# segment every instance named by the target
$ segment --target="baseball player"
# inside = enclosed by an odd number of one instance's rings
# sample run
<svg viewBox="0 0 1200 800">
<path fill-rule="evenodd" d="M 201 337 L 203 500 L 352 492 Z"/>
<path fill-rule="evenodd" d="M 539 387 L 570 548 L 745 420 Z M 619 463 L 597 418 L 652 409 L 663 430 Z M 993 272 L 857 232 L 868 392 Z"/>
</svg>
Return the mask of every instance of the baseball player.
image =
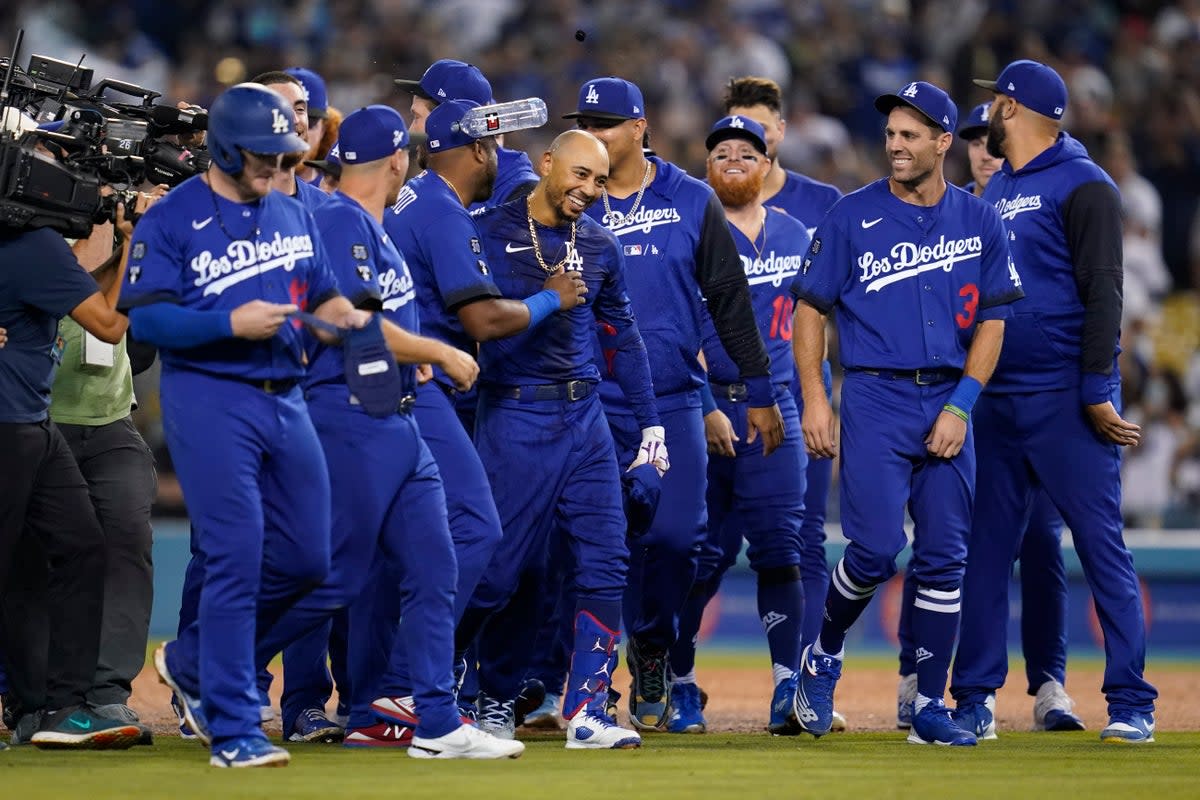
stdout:
<svg viewBox="0 0 1200 800">
<path fill-rule="evenodd" d="M 956 725 L 942 699 L 957 628 L 961 583 L 974 489 L 974 449 L 969 423 L 972 408 L 998 357 L 1010 304 L 1023 293 L 1010 259 L 999 214 L 979 199 L 944 182 L 943 161 L 952 141 L 958 112 L 944 90 L 925 82 L 915 82 L 875 100 L 876 109 L 886 116 L 885 147 L 892 173 L 840 200 L 818 228 L 794 290 L 797 301 L 792 340 L 805 402 L 802 429 L 810 456 L 831 458 L 839 452 L 834 416 L 820 381 L 820 363 L 825 351 L 825 317 L 836 308 L 841 361 L 846 373 L 841 402 L 841 511 L 848 547 L 832 574 L 820 635 L 803 653 L 793 713 L 800 728 L 820 737 L 831 729 L 834 687 L 841 674 L 846 632 L 866 608 L 877 586 L 896 574 L 895 556 L 907 545 L 902 518 L 907 506 L 916 526 L 912 566 L 919 584 L 913 611 L 913 634 L 917 647 L 918 693 L 909 741 L 917 744 L 974 745 L 977 737 Z"/>
<path fill-rule="evenodd" d="M 722 100 L 727 114 L 735 114 L 753 119 L 763 126 L 771 168 L 763 184 L 761 199 L 766 206 L 783 211 L 803 223 L 810 235 L 842 194 L 837 188 L 782 167 L 777 152 L 786 134 L 786 123 L 782 114 L 782 92 L 776 81 L 761 77 L 731 78 Z M 807 459 L 803 519 L 801 527 L 801 579 L 806 600 L 801 631 L 803 644 L 814 641 L 820 629 L 823 609 L 821 600 L 828 590 L 829 574 L 824 544 L 826 539 L 825 524 L 833 467 L 831 459 Z M 827 398 L 832 399 L 832 373 L 827 357 L 822 363 L 822 377 Z M 792 388 L 799 416 L 803 410 L 803 399 L 798 380 L 793 377 Z M 844 730 L 846 725 L 844 717 L 835 710 L 833 731 Z"/>
<path fill-rule="evenodd" d="M 433 63 L 418 80 L 398 79 L 394 83 L 412 94 L 411 110 L 413 131 L 424 131 L 425 120 L 438 105 L 449 100 L 468 100 L 484 105 L 493 103 L 491 84 L 476 66 L 452 59 L 441 59 Z M 469 209 L 473 212 L 498 205 L 526 195 L 539 180 L 527 153 L 506 148 L 499 144 L 496 148 L 497 170 L 491 194 L 482 200 L 472 200 Z M 426 167 L 425 154 L 421 153 L 421 167 Z"/>
<path fill-rule="evenodd" d="M 1007 663 L 1005 641 L 986 633 L 1004 628 L 1010 570 L 1036 487 L 1042 487 L 1069 527 L 1094 599 L 1105 642 L 1106 666 L 1103 687 L 1109 706 L 1109 722 L 1100 735 L 1102 741 L 1129 743 L 1153 742 L 1155 689 L 1144 678 L 1145 630 L 1140 589 L 1130 554 L 1123 541 L 1120 502 L 1120 447 L 1137 445 L 1141 429 L 1120 416 L 1120 376 L 1116 364 L 1121 313 L 1122 269 L 1121 212 L 1118 192 L 1111 178 L 1088 158 L 1085 148 L 1060 129 L 1068 98 L 1062 78 L 1045 64 L 1024 60 L 1007 65 L 996 80 L 975 82 L 996 92 L 988 116 L 988 151 L 1006 161 L 989 182 L 983 198 L 998 208 L 1028 290 L 1028 298 L 1015 307 L 994 381 L 980 404 L 975 427 L 981 449 L 978 479 L 990 489 L 978 497 L 963 597 L 964 624 L 951 687 L 961 725 L 984 735 L 994 734 L 994 692 L 1005 682 Z"/>
<path fill-rule="evenodd" d="M 383 220 L 386 231 L 411 267 L 424 333 L 465 352 L 475 352 L 477 342 L 506 337 L 537 326 L 559 310 L 569 310 L 582 301 L 587 288 L 576 272 L 560 272 L 548 277 L 542 287 L 524 300 L 504 299 L 492 279 L 479 234 L 466 206 L 491 196 L 497 172 L 495 137 L 473 139 L 458 124 L 478 104 L 468 100 L 448 100 L 437 105 L 424 120 L 427 141 L 426 170 L 409 182 Z M 469 434 L 455 412 L 456 385 L 437 369 L 432 380 L 418 389 L 413 414 L 442 474 L 453 477 L 445 486 L 447 510 L 458 563 L 458 577 L 454 621 L 459 619 L 503 535 L 488 479 Z M 415 725 L 406 649 L 398 648 L 381 681 L 372 710 L 384 723 L 373 732 L 379 735 Z M 454 655 L 458 665 L 466 654 Z"/>
<path fill-rule="evenodd" d="M 305 371 L 301 333 L 285 319 L 303 307 L 332 324 L 355 328 L 365 321 L 338 292 L 335 279 L 321 260 L 310 217 L 299 204 L 269 188 L 284 154 L 302 152 L 307 144 L 294 132 L 293 111 L 278 93 L 254 84 L 239 84 L 220 95 L 211 108 L 208 142 L 213 165 L 205 174 L 185 181 L 145 214 L 135 233 L 123 295 L 137 339 L 159 346 L 163 365 L 161 388 L 165 435 L 192 516 L 194 548 L 204 561 L 197 620 L 155 653 L 155 667 L 180 698 L 192 727 L 212 744 L 212 765 L 226 767 L 286 765 L 288 752 L 270 744 L 261 732 L 255 678 L 254 642 L 306 588 L 323 579 L 329 568 L 329 498 L 325 463 L 298 385 Z"/>
<path fill-rule="evenodd" d="M 672 164 L 642 151 L 647 125 L 642 91 L 634 84 L 615 76 L 590 80 L 581 86 L 576 110 L 564 116 L 605 143 L 611 165 L 610 179 L 588 213 L 617 236 L 628 264 L 630 302 L 643 323 L 658 410 L 672 439 L 665 443 L 676 455 L 675 468 L 663 479 L 660 506 L 649 530 L 633 547 L 625 613 L 630 636 L 626 657 L 633 678 L 629 706 L 634 726 L 644 730 L 666 725 L 669 696 L 668 650 L 677 640 L 679 616 L 694 583 L 699 550 L 706 534 L 705 492 L 707 456 L 699 389 L 705 377 L 697 356 L 701 348 L 701 305 L 705 303 L 724 348 L 737 368 L 739 381 L 747 386 L 747 444 L 762 436 L 763 454 L 770 455 L 783 439 L 783 423 L 769 375 L 769 359 L 759 333 L 745 275 L 720 204 L 712 189 Z M 599 387 L 621 463 L 628 463 L 639 448 L 656 443 L 642 437 L 620 384 L 607 380 Z"/>
<path fill-rule="evenodd" d="M 573 652 L 563 709 L 569 749 L 628 748 L 641 745 L 637 732 L 619 727 L 604 709 L 620 636 L 621 604 L 628 559 L 618 463 L 597 389 L 600 373 L 592 358 L 597 322 L 614 328 L 613 374 L 626 393 L 644 441 L 630 467 L 651 464 L 661 473 L 669 469 L 667 450 L 653 396 L 649 363 L 624 287 L 624 258 L 613 236 L 583 212 L 598 199 L 608 176 L 608 157 L 602 144 L 585 132 L 570 131 L 557 137 L 542 158 L 543 179 L 528 197 L 493 208 L 476 217 L 494 281 L 505 297 L 526 297 L 544 284 L 546 276 L 562 269 L 580 274 L 588 289 L 586 305 L 555 313 L 536 330 L 481 345 L 481 387 L 476 443 L 494 493 L 505 537 L 486 571 L 460 626 L 460 638 L 470 641 L 486 621 L 504 608 L 522 572 L 543 554 L 552 530 L 568 535 L 574 559 L 572 579 L 578 599 L 574 614 Z M 480 672 L 481 691 L 492 697 L 514 697 L 518 687 L 494 685 L 495 675 Z"/>
<path fill-rule="evenodd" d="M 398 638 L 408 643 L 413 687 L 411 707 L 419 719 L 412 732 L 409 756 L 427 758 L 498 758 L 519 756 L 524 747 L 518 742 L 501 742 L 460 720 L 453 693 L 452 662 L 456 566 L 439 471 L 411 413 L 417 384 L 412 366 L 403 369 L 404 396 L 397 412 L 380 419 L 365 411 L 359 397 L 348 387 L 341 349 L 329 348 L 316 351 L 305 386 L 306 397 L 329 466 L 333 496 L 333 555 L 330 579 L 290 610 L 288 621 L 299 626 L 298 617 L 328 618 L 331 609 L 350 602 L 349 654 L 352 719 L 369 713 L 376 648 L 369 631 L 375 596 L 356 602 L 377 550 L 385 567 L 366 591 L 396 598 L 405 608 Z M 388 106 L 372 105 L 348 115 L 340 128 L 341 188 L 319 211 L 321 234 L 340 284 L 360 307 L 377 309 L 386 314 L 392 355 L 403 363 L 432 363 L 454 388 L 468 389 L 478 371 L 471 356 L 441 342 L 407 333 L 418 328 L 414 283 L 405 261 L 381 225 L 384 215 L 396 199 L 408 169 L 407 132 L 401 116 Z"/>
<path fill-rule="evenodd" d="M 708 316 L 704 321 L 704 349 L 714 409 L 704 416 L 710 445 L 707 497 L 709 531 L 695 581 L 711 597 L 740 550 L 743 536 L 750 542 L 749 558 L 758 580 L 758 610 L 766 631 L 776 689 L 768 729 L 775 733 L 799 732 L 789 720 L 799 664 L 804 599 L 800 568 L 801 557 L 800 530 L 804 505 L 806 457 L 792 394 L 792 301 L 790 289 L 811 240 L 803 224 L 783 212 L 762 205 L 762 183 L 771 168 L 763 126 L 748 117 L 731 114 L 716 123 L 706 140 L 708 182 L 722 203 L 748 281 L 761 335 L 771 358 L 771 376 L 785 423 L 786 438 L 769 460 L 764 457 L 760 442 L 748 443 L 745 419 L 747 393 Z M 693 672 L 700 614 L 683 614 L 678 638 L 670 652 L 672 679 L 667 732 L 698 733 L 707 729 Z"/>
<path fill-rule="evenodd" d="M 1021 543 L 1019 556 L 1022 597 L 1021 631 L 1029 694 L 1035 695 L 1033 730 L 1059 731 L 1084 730 L 1084 723 L 1073 711 L 1074 702 L 1065 692 L 1067 580 L 1061 549 L 1062 517 L 1044 492 L 1038 491 Z M 911 728 L 912 706 L 917 690 L 915 650 L 911 629 L 912 604 L 916 597 L 917 583 L 912 571 L 906 573 L 898 634 L 900 645 L 900 676 L 897 704 L 897 728 Z M 963 188 L 980 197 L 991 177 L 1004 161 L 986 151 L 989 102 L 975 107 L 958 128 L 958 137 L 966 141 L 972 180 Z M 995 729 L 982 733 L 982 738 L 993 738 Z"/>
</svg>

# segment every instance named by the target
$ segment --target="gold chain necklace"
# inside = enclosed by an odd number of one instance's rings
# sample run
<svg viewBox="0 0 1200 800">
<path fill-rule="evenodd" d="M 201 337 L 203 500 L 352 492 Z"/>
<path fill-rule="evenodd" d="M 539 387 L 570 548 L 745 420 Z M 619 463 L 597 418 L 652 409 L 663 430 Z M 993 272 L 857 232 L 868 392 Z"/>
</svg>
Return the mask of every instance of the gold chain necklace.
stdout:
<svg viewBox="0 0 1200 800">
<path fill-rule="evenodd" d="M 611 209 L 607 189 L 602 189 L 602 196 L 605 213 L 602 221 L 605 226 L 611 229 L 619 228 L 626 218 L 631 218 L 636 212 L 639 207 L 646 189 L 648 185 L 652 166 L 652 162 L 647 159 L 643 180 L 632 206 L 627 213 L 615 212 Z"/>
<path fill-rule="evenodd" d="M 577 226 L 575 221 L 571 222 L 569 240 L 566 244 L 566 254 L 562 260 L 553 266 L 548 266 L 543 257 L 531 208 L 532 194 L 527 197 L 527 221 L 535 258 L 542 269 L 548 274 L 552 275 L 561 270 L 574 253 L 575 247 Z"/>
</svg>

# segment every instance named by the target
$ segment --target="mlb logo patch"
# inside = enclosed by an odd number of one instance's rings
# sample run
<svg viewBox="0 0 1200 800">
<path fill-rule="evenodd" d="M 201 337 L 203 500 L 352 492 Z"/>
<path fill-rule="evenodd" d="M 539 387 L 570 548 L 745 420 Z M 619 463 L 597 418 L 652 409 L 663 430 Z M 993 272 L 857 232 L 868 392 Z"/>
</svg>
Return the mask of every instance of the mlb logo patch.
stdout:
<svg viewBox="0 0 1200 800">
<path fill-rule="evenodd" d="M 641 256 L 643 253 L 643 246 L 639 244 L 624 245 L 624 255 L 629 256 Z"/>
<path fill-rule="evenodd" d="M 363 244 L 353 244 L 351 250 L 353 259 L 361 261 L 369 259 L 368 248 Z"/>
<path fill-rule="evenodd" d="M 476 237 L 471 237 L 469 240 L 469 245 L 472 252 L 476 254 L 480 254 L 482 252 L 480 240 Z"/>
</svg>

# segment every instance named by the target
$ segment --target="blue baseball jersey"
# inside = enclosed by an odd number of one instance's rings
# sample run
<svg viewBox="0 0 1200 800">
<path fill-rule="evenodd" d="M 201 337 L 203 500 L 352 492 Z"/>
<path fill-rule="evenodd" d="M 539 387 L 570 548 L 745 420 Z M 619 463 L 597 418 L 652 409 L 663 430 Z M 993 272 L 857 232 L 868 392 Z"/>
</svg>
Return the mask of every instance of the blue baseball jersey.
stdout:
<svg viewBox="0 0 1200 800">
<path fill-rule="evenodd" d="M 982 199 L 995 206 L 1008 232 L 1009 246 L 1028 294 L 1015 308 L 1005 330 L 1005 346 L 987 390 L 1022 392 L 1078 386 L 1081 381 L 1081 356 L 1084 350 L 1085 309 L 1084 284 L 1078 268 L 1121 268 L 1119 221 L 1116 207 L 1108 217 L 1093 216 L 1091 226 L 1100 221 L 1117 229 L 1105 231 L 1089 230 L 1087 220 L 1078 221 L 1078 231 L 1072 231 L 1068 219 L 1081 187 L 1117 190 L 1111 178 L 1089 158 L 1085 148 L 1068 134 L 1060 134 L 1059 141 L 1016 172 L 1007 160 L 991 178 Z M 1113 369 L 1118 351 L 1119 309 L 1107 342 L 1095 342 L 1096 371 Z M 1088 249 L 1110 237 L 1118 251 L 1093 255 Z M 1119 280 L 1114 295 L 1119 298 Z"/>
<path fill-rule="evenodd" d="M 801 222 L 811 236 L 830 209 L 842 196 L 841 191 L 835 187 L 790 170 L 785 170 L 786 175 L 784 184 L 780 191 L 765 201 L 765 205 L 781 210 Z"/>
<path fill-rule="evenodd" d="M 317 210 L 328 200 L 329 195 L 319 188 L 319 177 L 316 184 L 311 184 L 302 180 L 297 177 L 297 193 L 292 197 L 299 202 L 311 213 L 315 214 Z"/>
<path fill-rule="evenodd" d="M 931 208 L 909 204 L 891 194 L 888 179 L 880 179 L 841 199 L 818 228 L 793 289 L 794 296 L 826 314 L 836 309 L 841 364 L 846 368 L 962 369 L 977 321 L 1008 318 L 1011 303 L 1023 296 L 1020 277 L 1012 263 L 1003 226 L 994 208 L 951 184 L 939 202 Z"/>
<path fill-rule="evenodd" d="M 472 215 L 476 215 L 486 209 L 492 208 L 528 194 L 540 179 L 527 154 L 521 151 L 501 147 L 497 149 L 497 173 L 491 196 L 485 201 L 471 204 L 468 209 Z"/>
<path fill-rule="evenodd" d="M 409 266 L 414 280 L 422 333 L 447 343 L 472 355 L 476 352 L 475 342 L 464 329 L 457 315 L 458 308 L 472 301 L 500 296 L 500 291 L 492 280 L 478 229 L 456 194 L 444 180 L 432 171 L 425 171 L 408 182 L 401 191 L 396 204 L 384 214 L 384 227 Z M 435 369 L 435 378 L 452 388 L 453 382 L 439 369 Z"/>
<path fill-rule="evenodd" d="M 697 358 L 702 343 L 701 326 L 703 303 L 697 272 L 698 251 L 702 242 L 702 230 L 706 222 L 726 228 L 727 222 L 710 186 L 687 175 L 676 166 L 651 155 L 657 171 L 634 210 L 637 192 L 624 199 L 609 198 L 610 214 L 600 200 L 589 207 L 587 214 L 610 230 L 618 239 L 626 265 L 626 283 L 633 308 L 639 312 L 638 323 L 645 343 L 656 395 L 666 395 L 700 387 L 706 378 Z M 605 381 L 600 392 L 607 408 L 626 406 L 621 388 L 613 381 Z M 599 369 L 604 370 L 603 351 L 598 339 L 594 356 Z M 711 222 L 705 219 L 713 203 L 719 215 Z"/>
<path fill-rule="evenodd" d="M 342 293 L 357 307 L 383 311 L 390 320 L 406 330 L 417 332 L 419 324 L 413 279 L 405 261 L 380 223 L 355 200 L 339 191 L 329 195 L 317 214 L 319 231 L 330 266 Z M 305 387 L 331 383 L 345 383 L 342 347 L 316 344 Z M 416 392 L 415 365 L 400 364 L 400 369 L 407 393 Z"/>
<path fill-rule="evenodd" d="M 548 228 L 537 224 L 538 241 L 543 258 L 549 266 L 565 261 L 565 269 L 579 271 L 588 289 L 586 302 L 568 311 L 558 310 L 536 328 L 513 336 L 480 344 L 480 384 L 511 385 L 534 385 L 578 380 L 599 381 L 601 372 L 594 360 L 597 320 L 612 325 L 618 336 L 637 335 L 637 327 L 625 288 L 624 260 L 613 235 L 585 214 L 577 221 L 574 247 L 569 247 L 570 227 Z M 528 224 L 526 200 L 520 199 L 484 212 L 476 220 L 496 285 L 505 297 L 520 299 L 540 291 L 548 275 L 536 260 Z M 645 385 L 631 401 L 633 405 L 652 408 L 652 388 Z"/>
<path fill-rule="evenodd" d="M 165 301 L 200 311 L 230 311 L 254 299 L 312 309 L 338 295 L 337 282 L 328 268 L 312 216 L 300 203 L 275 191 L 252 203 L 235 203 L 216 194 L 198 175 L 180 184 L 147 211 L 135 229 L 120 303 L 125 308 Z M 298 322 L 284 325 L 267 341 L 230 338 L 187 349 L 159 349 L 164 365 L 253 380 L 301 378 L 305 370 L 304 338 Z"/>
<path fill-rule="evenodd" d="M 784 212 L 767 208 L 761 237 L 753 242 L 736 226 L 729 224 L 748 281 L 756 319 L 770 359 L 771 380 L 777 383 L 790 382 L 795 372 L 791 344 L 793 299 L 791 293 L 792 283 L 800 274 L 803 261 L 811 239 L 803 224 Z M 739 371 L 722 346 L 710 316 L 705 314 L 703 320 L 703 345 L 710 381 L 722 384 L 734 383 L 740 380 Z"/>
</svg>

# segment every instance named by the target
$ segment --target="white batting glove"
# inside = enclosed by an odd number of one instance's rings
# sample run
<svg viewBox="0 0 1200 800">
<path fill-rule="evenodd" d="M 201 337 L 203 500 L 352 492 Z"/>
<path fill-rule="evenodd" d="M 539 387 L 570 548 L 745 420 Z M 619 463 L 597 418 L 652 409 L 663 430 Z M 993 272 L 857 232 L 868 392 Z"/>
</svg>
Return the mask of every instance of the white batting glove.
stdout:
<svg viewBox="0 0 1200 800">
<path fill-rule="evenodd" d="M 636 458 L 629 468 L 630 469 L 646 464 L 653 464 L 661 477 L 669 470 L 670 465 L 669 458 L 665 442 L 665 429 L 661 426 L 653 426 L 642 429 L 642 440 Z"/>
</svg>

